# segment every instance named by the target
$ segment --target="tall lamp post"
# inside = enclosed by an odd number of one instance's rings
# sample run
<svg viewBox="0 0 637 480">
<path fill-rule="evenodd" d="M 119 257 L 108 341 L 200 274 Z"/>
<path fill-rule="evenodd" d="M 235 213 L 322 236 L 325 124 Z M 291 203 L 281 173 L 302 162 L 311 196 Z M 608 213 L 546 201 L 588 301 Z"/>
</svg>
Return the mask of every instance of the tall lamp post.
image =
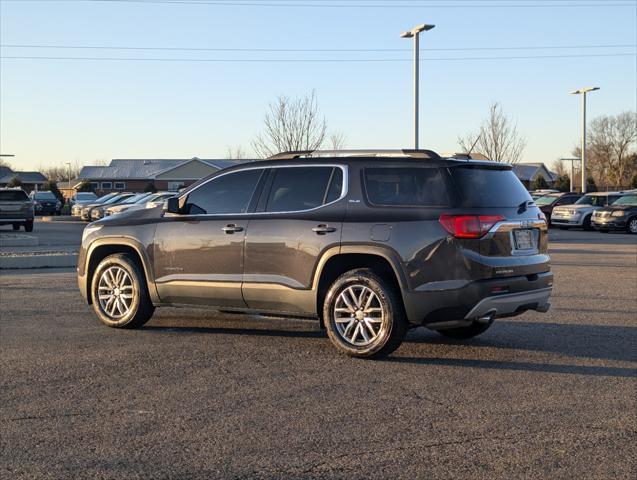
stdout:
<svg viewBox="0 0 637 480">
<path fill-rule="evenodd" d="M 572 94 L 577 94 L 581 95 L 581 175 L 582 193 L 586 193 L 586 96 L 588 92 L 599 90 L 599 87 L 586 87 L 570 92 Z"/>
<path fill-rule="evenodd" d="M 420 32 L 433 29 L 436 25 L 424 24 L 415 27 L 411 30 L 401 33 L 401 38 L 414 38 L 414 147 L 417 151 L 419 147 L 419 36 Z"/>
<path fill-rule="evenodd" d="M 71 193 L 71 164 L 72 163 L 68 162 L 66 164 L 68 167 L 68 202 L 70 208 L 70 202 L 72 196 Z"/>
</svg>

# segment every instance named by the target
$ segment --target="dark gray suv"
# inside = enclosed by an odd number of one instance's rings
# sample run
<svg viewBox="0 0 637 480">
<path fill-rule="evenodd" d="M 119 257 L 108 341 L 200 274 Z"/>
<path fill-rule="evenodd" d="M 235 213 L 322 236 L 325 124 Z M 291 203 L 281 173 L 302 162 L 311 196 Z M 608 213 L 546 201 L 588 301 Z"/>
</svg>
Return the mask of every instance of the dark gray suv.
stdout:
<svg viewBox="0 0 637 480">
<path fill-rule="evenodd" d="M 547 250 L 547 222 L 509 165 L 461 158 L 442 158 L 432 151 L 389 151 L 293 152 L 223 170 L 196 183 L 161 207 L 121 213 L 86 226 L 78 263 L 78 283 L 82 293 L 104 324 L 114 327 L 139 327 L 149 320 L 156 306 L 187 304 L 229 311 L 318 318 L 339 351 L 358 357 L 382 357 L 397 349 L 409 328 L 423 325 L 453 338 L 469 338 L 484 332 L 497 317 L 515 316 L 529 310 L 547 312 L 553 280 Z"/>
</svg>

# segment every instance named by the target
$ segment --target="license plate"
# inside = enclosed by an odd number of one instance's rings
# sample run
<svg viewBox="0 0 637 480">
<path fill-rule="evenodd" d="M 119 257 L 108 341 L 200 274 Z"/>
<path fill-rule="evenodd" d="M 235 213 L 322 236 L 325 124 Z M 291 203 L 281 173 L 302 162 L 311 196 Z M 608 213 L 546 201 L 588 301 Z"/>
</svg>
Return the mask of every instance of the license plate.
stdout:
<svg viewBox="0 0 637 480">
<path fill-rule="evenodd" d="M 533 249 L 533 240 L 532 242 L 533 236 L 531 230 L 514 230 L 514 237 L 516 249 L 521 250 Z"/>
</svg>

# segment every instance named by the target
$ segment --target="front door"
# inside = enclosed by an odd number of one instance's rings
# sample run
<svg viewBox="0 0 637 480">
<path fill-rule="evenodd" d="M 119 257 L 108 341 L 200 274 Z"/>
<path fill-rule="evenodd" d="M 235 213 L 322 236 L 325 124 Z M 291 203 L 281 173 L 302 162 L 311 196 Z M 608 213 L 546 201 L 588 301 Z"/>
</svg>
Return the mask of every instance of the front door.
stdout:
<svg viewBox="0 0 637 480">
<path fill-rule="evenodd" d="M 248 216 L 263 169 L 253 169 L 218 175 L 190 192 L 184 200 L 181 214 L 166 214 L 156 229 L 154 247 L 154 262 L 157 291 L 162 301 L 167 303 L 198 304 L 242 309 L 246 306 L 241 293 L 244 247 L 248 223 Z"/>
</svg>

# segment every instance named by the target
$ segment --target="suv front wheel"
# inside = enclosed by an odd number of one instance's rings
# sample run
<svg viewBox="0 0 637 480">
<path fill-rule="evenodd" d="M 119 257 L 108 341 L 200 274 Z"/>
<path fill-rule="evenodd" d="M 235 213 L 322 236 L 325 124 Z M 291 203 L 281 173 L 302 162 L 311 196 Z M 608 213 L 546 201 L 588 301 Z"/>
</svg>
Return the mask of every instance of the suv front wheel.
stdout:
<svg viewBox="0 0 637 480">
<path fill-rule="evenodd" d="M 149 296 L 145 276 L 137 262 L 127 254 L 114 254 L 107 257 L 100 262 L 92 278 L 91 289 L 94 309 L 101 321 L 108 326 L 119 328 L 134 328 L 142 326 L 150 319 L 155 311 Z"/>
<path fill-rule="evenodd" d="M 339 351 L 353 357 L 370 358 L 381 358 L 391 353 L 399 347 L 408 329 L 408 324 L 402 303 L 394 288 L 369 269 L 354 269 L 340 276 L 331 286 L 326 296 L 323 308 L 323 317 L 329 338 Z"/>
</svg>

